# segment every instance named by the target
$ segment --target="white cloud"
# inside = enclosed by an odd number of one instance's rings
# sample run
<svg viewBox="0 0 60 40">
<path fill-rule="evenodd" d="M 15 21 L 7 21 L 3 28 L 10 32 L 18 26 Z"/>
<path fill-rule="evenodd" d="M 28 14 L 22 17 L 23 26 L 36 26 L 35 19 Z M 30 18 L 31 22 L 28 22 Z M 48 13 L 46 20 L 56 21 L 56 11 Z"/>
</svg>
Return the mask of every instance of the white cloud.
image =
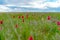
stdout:
<svg viewBox="0 0 60 40">
<path fill-rule="evenodd" d="M 47 9 L 46 4 L 47 3 L 42 3 L 46 1 L 47 0 L 34 0 L 30 2 L 28 1 L 27 3 L 21 2 L 23 3 L 18 3 L 21 5 L 15 4 L 14 3 L 15 6 L 20 7 L 31 8 L 36 8 L 43 9 Z M 27 4 L 29 5 L 26 5 Z M 11 5 L 10 4 L 10 6 L 11 6 Z M 13 5 L 12 4 L 12 6 L 13 6 Z"/>
<path fill-rule="evenodd" d="M 47 9 L 46 4 L 47 3 L 42 3 L 46 1 L 47 0 L 32 0 L 34 1 L 27 3 L 29 4 L 31 8 L 36 8 L 43 9 Z M 29 7 L 28 5 L 27 7 Z M 24 7 L 24 6 L 23 5 L 23 7 Z M 26 6 L 25 5 L 25 7 L 26 7 Z"/>
<path fill-rule="evenodd" d="M 4 5 L 0 5 L 0 12 L 5 12 L 12 11 L 12 10 Z"/>
<path fill-rule="evenodd" d="M 55 2 L 47 2 L 47 7 L 56 8 L 60 7 L 60 0 L 59 0 Z"/>
<path fill-rule="evenodd" d="M 47 9 L 48 7 L 52 8 L 56 8 L 60 7 L 60 0 L 57 0 L 53 2 L 49 2 L 46 0 L 37 0 L 27 3 L 30 5 L 23 5 L 20 7 L 24 7 L 35 8 L 43 9 Z"/>
<path fill-rule="evenodd" d="M 32 8 L 36 8 L 43 9 L 47 9 L 46 4 L 42 4 L 35 3 L 28 5 L 21 5 L 20 7 Z"/>
<path fill-rule="evenodd" d="M 15 6 L 17 5 L 7 4 L 4 6 Z"/>
<path fill-rule="evenodd" d="M 20 8 L 18 9 L 19 8 L 12 9 L 8 7 L 14 7 L 12 6 L 19 7 L 31 8 L 44 9 L 42 10 L 47 9 L 48 9 L 48 7 L 52 8 L 56 8 L 60 7 L 60 0 L 57 0 L 53 2 L 50 2 L 46 0 L 33 0 L 29 1 L 25 0 L 25 1 L 22 0 L 22 3 L 21 0 L 6 0 L 4 1 L 8 4 L 4 5 L 0 5 L 0 11 L 21 11 L 21 9 Z M 28 4 L 28 5 L 27 6 L 27 4 Z"/>
<path fill-rule="evenodd" d="M 18 12 L 22 10 L 19 8 L 15 8 L 13 9 L 8 6 L 15 6 L 17 5 L 13 5 L 9 4 L 10 5 L 6 4 L 8 5 L 0 5 L 0 12 Z"/>
</svg>

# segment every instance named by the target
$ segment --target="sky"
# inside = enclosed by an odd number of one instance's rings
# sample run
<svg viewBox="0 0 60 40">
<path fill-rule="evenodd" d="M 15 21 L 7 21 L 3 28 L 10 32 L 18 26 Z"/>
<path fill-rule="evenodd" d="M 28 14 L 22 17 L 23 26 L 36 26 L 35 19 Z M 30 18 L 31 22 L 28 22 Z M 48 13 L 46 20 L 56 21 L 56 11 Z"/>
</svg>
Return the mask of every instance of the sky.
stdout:
<svg viewBox="0 0 60 40">
<path fill-rule="evenodd" d="M 0 12 L 60 12 L 60 0 L 0 0 Z"/>
</svg>

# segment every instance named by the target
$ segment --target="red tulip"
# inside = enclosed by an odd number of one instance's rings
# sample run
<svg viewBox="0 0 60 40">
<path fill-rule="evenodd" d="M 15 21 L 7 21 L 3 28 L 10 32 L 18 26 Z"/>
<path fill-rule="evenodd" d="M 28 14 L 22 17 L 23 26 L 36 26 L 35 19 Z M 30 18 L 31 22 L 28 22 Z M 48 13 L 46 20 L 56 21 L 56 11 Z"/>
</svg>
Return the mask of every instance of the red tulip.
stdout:
<svg viewBox="0 0 60 40">
<path fill-rule="evenodd" d="M 29 40 L 33 40 L 33 37 L 31 36 L 27 39 Z"/>
<path fill-rule="evenodd" d="M 0 24 L 3 24 L 3 22 L 4 21 L 0 20 Z"/>
<path fill-rule="evenodd" d="M 58 21 L 57 23 L 58 27 L 60 25 L 60 21 Z"/>
<path fill-rule="evenodd" d="M 22 16 L 22 20 L 24 17 L 25 16 Z"/>
<path fill-rule="evenodd" d="M 52 19 L 51 18 L 51 16 L 48 16 L 48 20 Z"/>
<path fill-rule="evenodd" d="M 17 23 L 15 27 L 18 28 L 18 24 Z"/>
<path fill-rule="evenodd" d="M 20 18 L 20 16 L 17 17 Z"/>
</svg>

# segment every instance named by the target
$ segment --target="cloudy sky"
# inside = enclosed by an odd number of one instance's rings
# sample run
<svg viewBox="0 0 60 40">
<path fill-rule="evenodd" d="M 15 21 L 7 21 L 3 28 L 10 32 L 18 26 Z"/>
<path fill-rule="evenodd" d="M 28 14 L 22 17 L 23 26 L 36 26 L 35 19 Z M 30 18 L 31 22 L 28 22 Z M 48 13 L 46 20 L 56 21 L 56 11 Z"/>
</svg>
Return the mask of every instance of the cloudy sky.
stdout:
<svg viewBox="0 0 60 40">
<path fill-rule="evenodd" d="M 0 0 L 0 12 L 60 12 L 60 0 Z"/>
</svg>

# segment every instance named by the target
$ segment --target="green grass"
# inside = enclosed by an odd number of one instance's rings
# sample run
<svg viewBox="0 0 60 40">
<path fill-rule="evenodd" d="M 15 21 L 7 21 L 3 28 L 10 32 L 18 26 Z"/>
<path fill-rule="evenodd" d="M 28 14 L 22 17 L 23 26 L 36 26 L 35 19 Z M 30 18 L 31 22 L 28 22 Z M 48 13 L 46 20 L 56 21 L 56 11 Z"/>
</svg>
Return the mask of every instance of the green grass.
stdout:
<svg viewBox="0 0 60 40">
<path fill-rule="evenodd" d="M 52 21 L 56 20 L 60 20 L 60 14 L 58 12 L 56 13 L 51 12 L 53 13 L 48 12 L 50 13 L 44 13 L 34 12 L 36 13 L 31 12 L 27 13 L 29 12 L 25 13 L 25 12 L 18 13 L 20 12 L 16 13 L 0 13 L 0 20 L 3 20 L 3 24 L 0 24 L 0 27 L 2 27 L 2 30 L 0 30 L 0 40 L 28 40 L 29 36 L 32 35 L 34 39 L 35 40 L 60 40 L 60 30 L 58 30 L 59 26 L 55 23 Z M 22 22 L 22 18 L 19 19 L 18 16 L 22 16 L 23 14 L 24 18 L 24 23 Z M 49 21 L 47 20 L 47 16 L 51 16 L 51 20 Z M 26 14 L 30 15 L 29 16 L 28 19 L 26 18 Z M 18 24 L 18 28 L 15 27 L 16 24 Z M 15 16 L 15 18 L 12 18 L 12 16 Z M 43 19 L 42 20 L 42 18 L 43 18 Z"/>
</svg>

